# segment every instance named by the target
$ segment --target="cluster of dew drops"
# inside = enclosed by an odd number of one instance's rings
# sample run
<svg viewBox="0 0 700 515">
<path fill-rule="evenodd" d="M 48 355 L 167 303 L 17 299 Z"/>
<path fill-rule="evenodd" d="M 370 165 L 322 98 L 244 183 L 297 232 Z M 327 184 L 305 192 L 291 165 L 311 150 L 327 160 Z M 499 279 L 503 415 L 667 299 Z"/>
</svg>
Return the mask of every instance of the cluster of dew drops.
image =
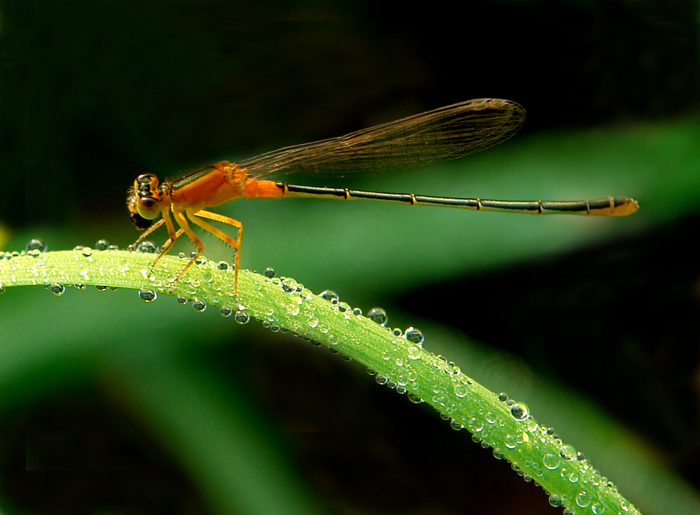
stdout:
<svg viewBox="0 0 700 515">
<path fill-rule="evenodd" d="M 540 433 L 541 438 L 551 438 L 560 443 L 559 454 L 545 454 L 541 465 L 529 463 L 528 468 L 541 476 L 545 470 L 556 471 L 573 483 L 585 480 L 575 471 L 577 467 L 566 467 L 567 462 L 577 462 L 591 473 L 586 481 L 594 487 L 604 488 L 617 494 L 616 487 L 590 465 L 587 459 L 571 446 L 562 443 L 551 428 L 541 426 L 533 420 L 526 405 L 508 398 L 508 394 L 500 393 L 498 399 L 506 404 L 513 418 L 526 423 L 530 433 Z M 367 312 L 367 318 L 391 331 L 394 336 L 405 338 L 414 352 L 423 347 L 424 335 L 418 328 L 410 327 L 406 330 L 387 328 L 388 314 L 382 307 L 374 307 Z M 576 511 L 566 507 L 563 515 L 572 515 L 582 512 L 603 515 L 606 507 L 593 501 L 593 497 L 584 489 L 574 499 Z M 269 281 L 280 286 L 284 292 L 305 295 L 311 293 L 291 278 L 277 277 L 274 269 L 267 268 L 263 275 Z M 8 260 L 22 256 L 38 257 L 49 249 L 41 239 L 32 239 L 26 245 L 24 251 L 0 253 L 0 260 Z M 326 290 L 318 295 L 331 304 L 331 309 L 358 316 L 362 315 L 362 310 L 341 301 L 337 293 L 331 290 Z M 424 402 L 419 396 L 409 392 L 404 386 L 369 368 L 368 372 L 378 383 L 407 396 L 414 403 Z M 233 317 L 237 323 L 246 324 L 252 318 L 241 305 L 235 310 L 223 305 L 219 310 L 222 317 Z M 489 447 L 481 437 L 485 422 L 473 417 L 468 427 L 474 441 L 485 447 Z M 155 254 L 160 249 L 151 241 L 143 241 L 134 250 L 139 252 Z M 150 303 L 157 299 L 157 293 L 149 289 L 140 289 L 137 294 L 142 301 Z M 57 296 L 62 296 L 66 291 L 66 285 L 55 282 L 44 287 Z M 639 513 L 635 506 L 621 499 L 619 513 L 633 515 Z M 102 251 L 118 250 L 118 246 L 109 244 L 107 240 L 101 239 L 95 243 L 95 250 Z M 569 504 L 558 494 L 550 494 L 549 501 L 554 508 Z M 443 359 L 442 367 L 446 373 L 459 374 L 459 368 Z M 277 332 L 290 332 L 285 328 L 261 319 L 263 326 Z M 195 311 L 202 312 L 207 308 L 206 302 L 193 298 L 192 305 Z M 73 250 L 81 253 L 86 259 L 92 256 L 93 248 L 78 246 Z M 533 478 L 524 472 L 521 466 L 514 462 L 511 467 L 528 482 Z M 467 384 L 457 384 L 454 393 L 459 397 L 467 396 Z M 465 429 L 462 424 L 446 415 L 440 414 L 456 430 Z M 232 270 L 232 265 L 222 260 L 216 266 L 220 271 Z M 513 436 L 506 435 L 506 446 L 513 449 L 518 443 Z M 497 459 L 502 459 L 506 456 L 501 449 L 495 448 L 492 452 Z M 307 336 L 291 332 L 316 346 L 320 344 Z M 185 297 L 177 296 L 177 303 L 186 304 L 190 301 Z M 113 287 L 96 286 L 97 291 L 117 290 Z M 85 290 L 85 284 L 72 284 L 77 290 Z M 198 259 L 197 264 L 206 264 L 206 257 Z M 490 423 L 497 420 L 490 420 L 487 412 L 485 420 Z M 179 253 L 179 258 L 188 259 L 184 253 Z M 0 284 L 0 294 L 5 291 Z M 342 356 L 348 362 L 350 357 Z M 334 353 L 339 353 L 331 348 Z"/>
</svg>

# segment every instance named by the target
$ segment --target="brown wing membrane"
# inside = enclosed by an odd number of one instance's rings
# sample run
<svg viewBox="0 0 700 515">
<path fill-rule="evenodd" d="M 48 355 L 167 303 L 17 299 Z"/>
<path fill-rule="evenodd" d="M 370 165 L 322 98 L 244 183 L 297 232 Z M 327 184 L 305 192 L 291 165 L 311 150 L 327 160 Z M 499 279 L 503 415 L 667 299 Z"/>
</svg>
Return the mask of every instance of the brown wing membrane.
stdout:
<svg viewBox="0 0 700 515">
<path fill-rule="evenodd" d="M 460 158 L 498 144 L 513 136 L 519 129 L 524 121 L 525 111 L 519 104 L 503 99 L 477 99 L 455 104 L 351 133 L 347 135 L 306 144 L 282 148 L 238 163 L 254 179 L 292 173 L 330 175 L 348 175 L 378 173 L 418 168 Z"/>
</svg>

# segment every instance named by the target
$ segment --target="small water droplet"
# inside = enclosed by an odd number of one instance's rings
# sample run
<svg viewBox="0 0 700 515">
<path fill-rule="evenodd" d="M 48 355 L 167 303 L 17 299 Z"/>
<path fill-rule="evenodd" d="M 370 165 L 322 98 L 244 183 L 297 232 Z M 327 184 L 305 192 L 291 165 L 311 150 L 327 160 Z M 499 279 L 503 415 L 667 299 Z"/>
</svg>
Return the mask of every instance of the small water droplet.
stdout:
<svg viewBox="0 0 700 515">
<path fill-rule="evenodd" d="M 136 249 L 137 252 L 148 253 L 156 253 L 157 249 L 157 245 L 153 242 L 148 240 L 140 242 L 137 246 Z"/>
<path fill-rule="evenodd" d="M 331 290 L 325 290 L 319 294 L 319 298 L 320 297 L 331 302 L 335 302 L 337 303 L 339 299 L 339 297 L 337 293 Z"/>
<path fill-rule="evenodd" d="M 32 251 L 47 252 L 48 248 L 47 244 L 42 240 L 38 238 L 34 238 L 29 240 L 25 246 L 25 251 Z"/>
<path fill-rule="evenodd" d="M 233 313 L 233 309 L 227 306 L 222 306 L 219 311 L 220 311 L 220 314 L 224 317 L 230 317 Z"/>
<path fill-rule="evenodd" d="M 282 290 L 288 293 L 292 293 L 296 292 L 298 284 L 297 281 L 292 278 L 284 278 L 281 282 L 281 286 Z"/>
<path fill-rule="evenodd" d="M 157 294 L 155 291 L 147 289 L 140 289 L 138 292 L 139 299 L 140 297 L 144 302 L 148 303 L 152 302 L 157 299 Z"/>
<path fill-rule="evenodd" d="M 424 341 L 424 336 L 422 332 L 418 329 L 413 327 L 409 327 L 405 332 L 404 335 L 407 340 L 421 347 Z"/>
<path fill-rule="evenodd" d="M 508 395 L 505 393 L 502 392 L 498 394 L 498 397 L 499 401 L 506 402 L 508 399 Z"/>
<path fill-rule="evenodd" d="M 554 507 L 561 507 L 563 503 L 562 497 L 556 494 L 551 494 L 549 497 L 549 504 Z"/>
<path fill-rule="evenodd" d="M 407 352 L 409 359 L 414 360 L 419 359 L 422 353 L 419 346 L 409 346 L 407 350 Z"/>
<path fill-rule="evenodd" d="M 187 298 L 183 296 L 177 296 L 176 300 L 177 300 L 178 303 L 183 305 L 187 303 Z"/>
<path fill-rule="evenodd" d="M 205 302 L 201 300 L 197 299 L 193 301 L 193 307 L 196 311 L 201 312 L 205 311 L 207 306 Z"/>
<path fill-rule="evenodd" d="M 527 418 L 529 414 L 529 410 L 526 404 L 522 403 L 515 402 L 510 407 L 510 412 L 514 419 L 519 420 L 523 420 Z"/>
<path fill-rule="evenodd" d="M 65 286 L 59 283 L 52 283 L 49 289 L 52 293 L 57 296 L 61 296 L 65 293 L 66 289 Z"/>
<path fill-rule="evenodd" d="M 591 511 L 596 515 L 602 515 L 605 511 L 605 506 L 600 503 L 594 503 L 591 507 Z"/>
<path fill-rule="evenodd" d="M 273 268 L 268 268 L 270 267 L 266 268 L 263 275 L 266 277 L 271 279 L 271 278 L 275 277 L 276 272 L 275 271 Z"/>
<path fill-rule="evenodd" d="M 570 445 L 563 445 L 560 449 L 560 453 L 561 457 L 565 459 L 570 461 L 575 459 L 576 457 L 576 451 L 574 447 Z"/>
<path fill-rule="evenodd" d="M 227 262 L 222 260 L 217 264 L 217 268 L 218 270 L 225 271 L 229 270 L 230 266 Z"/>
<path fill-rule="evenodd" d="M 556 455 L 551 453 L 547 453 L 543 458 L 543 463 L 546 468 L 550 470 L 554 470 L 558 468 L 561 462 L 560 457 Z"/>
<path fill-rule="evenodd" d="M 108 249 L 110 245 L 108 241 L 105 239 L 99 239 L 95 244 L 95 248 L 98 250 L 103 251 Z"/>
<path fill-rule="evenodd" d="M 234 319 L 237 323 L 242 324 L 247 324 L 250 320 L 250 316 L 246 311 L 242 310 L 237 310 L 234 316 Z"/>
<path fill-rule="evenodd" d="M 469 391 L 467 386 L 463 384 L 459 384 L 454 387 L 454 392 L 456 396 L 462 398 L 466 396 L 468 392 Z"/>
<path fill-rule="evenodd" d="M 383 308 L 379 307 L 374 307 L 368 312 L 367 317 L 374 322 L 382 326 L 386 326 L 388 319 L 388 314 Z"/>
</svg>

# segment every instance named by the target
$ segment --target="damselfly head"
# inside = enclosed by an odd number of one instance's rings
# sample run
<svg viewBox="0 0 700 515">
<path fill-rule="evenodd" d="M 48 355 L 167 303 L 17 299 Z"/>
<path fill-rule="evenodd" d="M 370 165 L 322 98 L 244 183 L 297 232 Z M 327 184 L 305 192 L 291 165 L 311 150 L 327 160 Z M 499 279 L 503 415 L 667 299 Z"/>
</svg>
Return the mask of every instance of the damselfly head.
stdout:
<svg viewBox="0 0 700 515">
<path fill-rule="evenodd" d="M 161 213 L 160 204 L 160 195 L 158 189 L 158 180 L 156 176 L 152 174 L 142 174 L 137 177 L 132 188 L 129 189 L 127 199 L 127 206 L 129 210 L 131 220 L 138 229 L 145 229 L 152 225 L 154 219 L 158 217 Z"/>
</svg>

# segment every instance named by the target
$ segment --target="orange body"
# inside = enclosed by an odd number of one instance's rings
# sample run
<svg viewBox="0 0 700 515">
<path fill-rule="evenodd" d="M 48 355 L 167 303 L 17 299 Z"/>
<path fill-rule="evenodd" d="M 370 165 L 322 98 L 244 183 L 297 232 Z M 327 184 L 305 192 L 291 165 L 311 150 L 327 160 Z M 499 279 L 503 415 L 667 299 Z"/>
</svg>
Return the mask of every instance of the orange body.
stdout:
<svg viewBox="0 0 700 515">
<path fill-rule="evenodd" d="M 258 181 L 249 178 L 244 170 L 234 164 L 224 161 L 212 165 L 210 170 L 190 182 L 180 185 L 176 182 L 172 183 L 171 198 L 171 203 L 179 208 L 196 212 L 206 208 L 213 207 L 240 197 L 249 198 L 263 197 L 268 198 L 279 198 L 283 196 L 283 190 L 273 181 Z"/>
</svg>

